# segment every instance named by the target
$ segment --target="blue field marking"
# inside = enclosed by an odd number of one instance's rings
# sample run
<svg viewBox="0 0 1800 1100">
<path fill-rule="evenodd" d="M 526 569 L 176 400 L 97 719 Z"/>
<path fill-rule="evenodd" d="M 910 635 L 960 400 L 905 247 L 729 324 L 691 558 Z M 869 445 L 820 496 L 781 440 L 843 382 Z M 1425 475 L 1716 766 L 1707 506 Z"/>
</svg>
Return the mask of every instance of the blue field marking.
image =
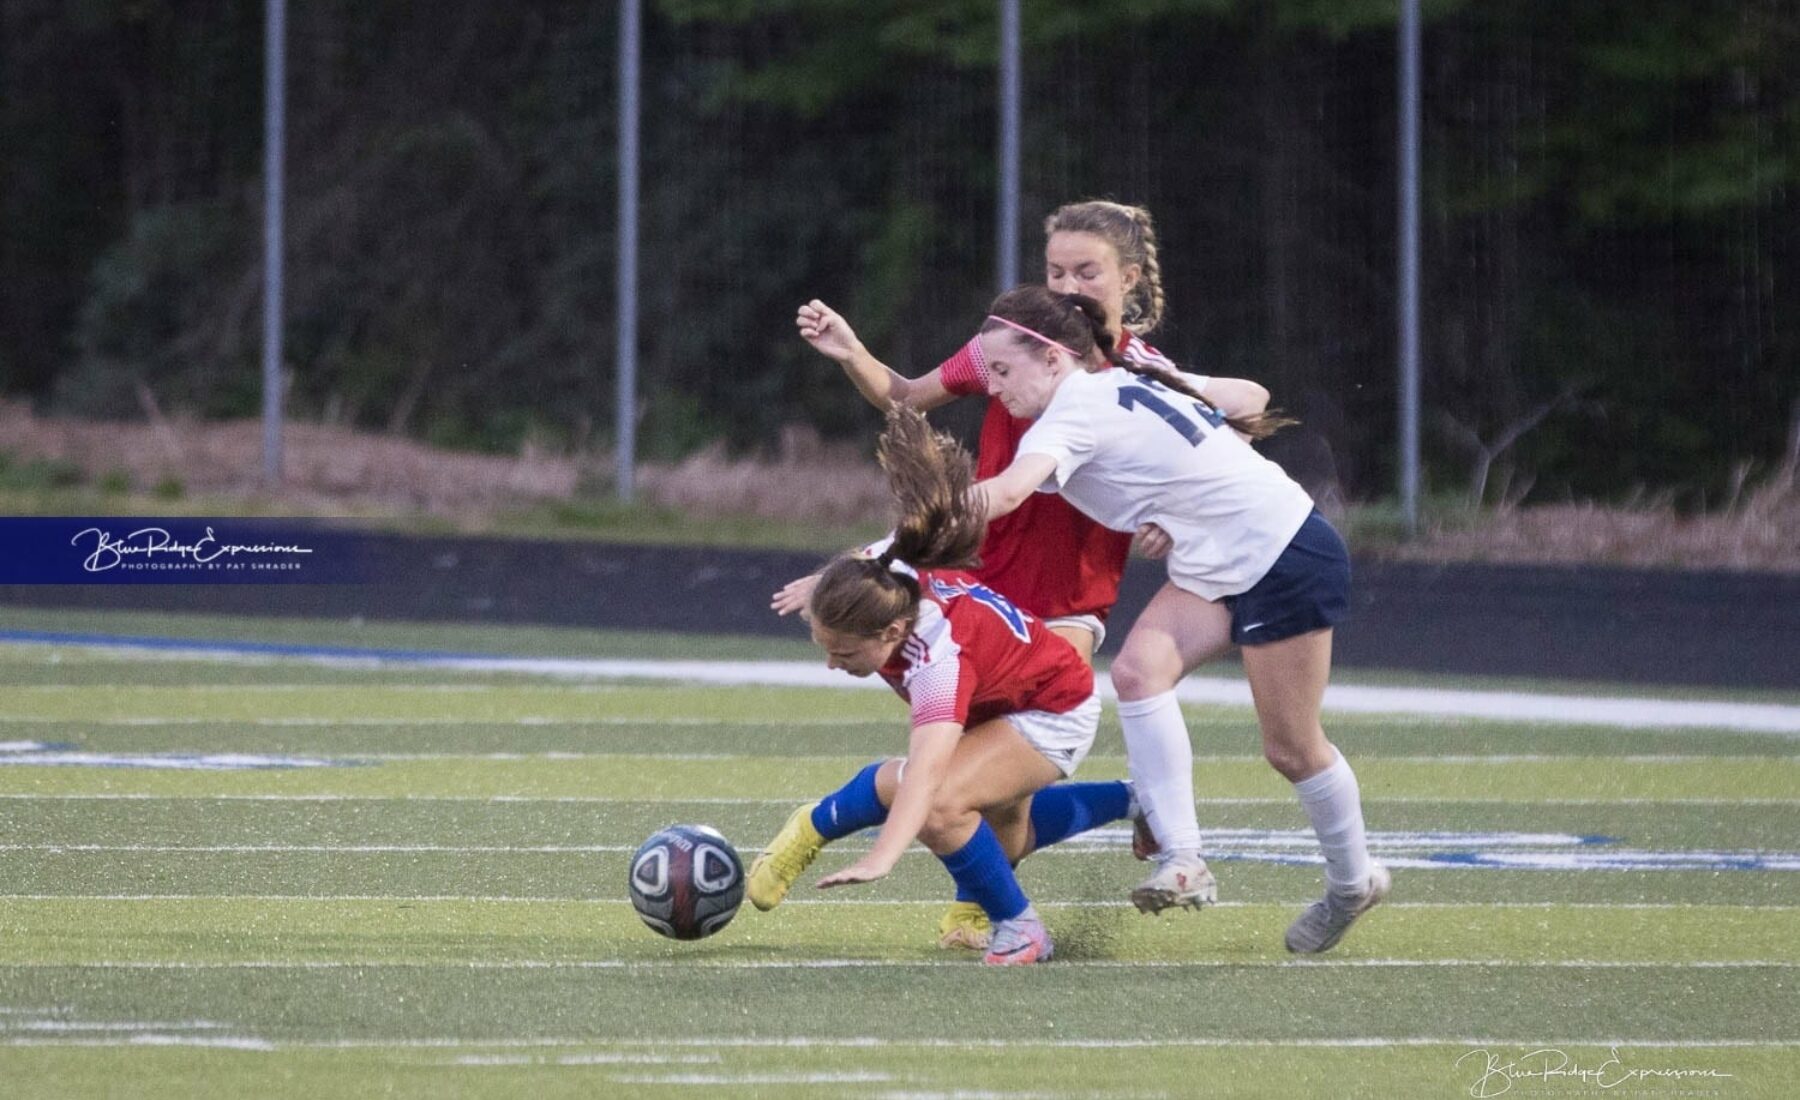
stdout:
<svg viewBox="0 0 1800 1100">
<path fill-rule="evenodd" d="M 1626 839 L 1604 835 L 1511 832 L 1371 831 L 1367 835 L 1370 852 L 1391 868 L 1421 870 L 1670 871 L 1742 871 L 1783 872 L 1800 871 L 1800 853 L 1779 851 L 1648 850 L 1622 847 Z M 1202 831 L 1203 854 L 1208 861 L 1262 863 L 1293 866 L 1321 866 L 1323 861 L 1311 830 L 1222 829 Z M 1131 829 L 1112 827 L 1092 830 L 1064 843 L 1063 847 L 1123 848 L 1131 843 Z"/>
<path fill-rule="evenodd" d="M 0 741 L 0 766 L 134 768 L 158 770 L 258 770 L 359 766 L 361 762 L 279 754 L 221 753 L 126 753 L 87 751 L 72 742 Z"/>
<path fill-rule="evenodd" d="M 41 750 L 0 753 L 0 767 L 34 766 L 39 767 L 83 767 L 128 769 L 217 771 L 270 770 L 364 766 L 358 761 L 271 754 L 227 753 L 118 753 L 71 750 L 66 746 L 45 745 Z"/>
<path fill-rule="evenodd" d="M 306 644 L 273 643 L 252 641 L 109 635 L 85 633 L 3 630 L 0 634 L 0 643 L 107 647 L 321 659 L 405 661 L 423 663 L 491 660 L 495 655 L 431 650 L 385 649 Z"/>
</svg>

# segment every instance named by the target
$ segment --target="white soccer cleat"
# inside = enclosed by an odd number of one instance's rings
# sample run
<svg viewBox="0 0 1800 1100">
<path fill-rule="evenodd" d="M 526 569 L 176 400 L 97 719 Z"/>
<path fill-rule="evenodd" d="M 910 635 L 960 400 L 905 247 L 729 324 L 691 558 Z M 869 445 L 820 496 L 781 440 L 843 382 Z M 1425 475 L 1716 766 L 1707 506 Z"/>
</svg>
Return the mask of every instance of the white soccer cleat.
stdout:
<svg viewBox="0 0 1800 1100">
<path fill-rule="evenodd" d="M 1046 928 L 1033 909 L 1028 908 L 1023 914 L 1010 920 L 1001 921 L 993 929 L 991 943 L 983 961 L 987 966 L 1005 966 L 1028 965 L 1049 960 L 1053 954 L 1053 945 Z"/>
<path fill-rule="evenodd" d="M 1312 954 L 1326 952 L 1337 944 L 1356 920 L 1387 897 L 1391 889 L 1391 874 L 1381 863 L 1372 861 L 1370 878 L 1365 890 L 1352 894 L 1343 894 L 1328 889 L 1324 898 L 1309 905 L 1289 927 L 1284 943 L 1290 952 Z"/>
<path fill-rule="evenodd" d="M 1131 901 L 1142 913 L 1153 914 L 1172 907 L 1200 908 L 1217 902 L 1217 883 L 1201 856 L 1192 852 L 1177 852 L 1159 856 L 1157 870 L 1130 893 Z"/>
</svg>

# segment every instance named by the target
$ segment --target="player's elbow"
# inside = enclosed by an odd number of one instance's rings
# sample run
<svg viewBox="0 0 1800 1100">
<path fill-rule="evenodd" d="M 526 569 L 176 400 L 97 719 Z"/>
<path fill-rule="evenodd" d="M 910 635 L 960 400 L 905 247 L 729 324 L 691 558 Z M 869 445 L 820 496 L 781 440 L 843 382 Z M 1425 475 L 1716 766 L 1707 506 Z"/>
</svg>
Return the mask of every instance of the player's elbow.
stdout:
<svg viewBox="0 0 1800 1100">
<path fill-rule="evenodd" d="M 1270 392 L 1260 384 L 1246 379 L 1220 378 L 1207 387 L 1203 394 L 1227 415 L 1232 417 L 1253 416 L 1266 410 L 1271 397 Z"/>
<path fill-rule="evenodd" d="M 1016 510 L 1025 500 L 1025 492 L 998 479 L 992 479 L 978 485 L 977 490 L 981 495 L 980 502 L 985 518 L 991 520 L 1007 515 Z"/>
</svg>

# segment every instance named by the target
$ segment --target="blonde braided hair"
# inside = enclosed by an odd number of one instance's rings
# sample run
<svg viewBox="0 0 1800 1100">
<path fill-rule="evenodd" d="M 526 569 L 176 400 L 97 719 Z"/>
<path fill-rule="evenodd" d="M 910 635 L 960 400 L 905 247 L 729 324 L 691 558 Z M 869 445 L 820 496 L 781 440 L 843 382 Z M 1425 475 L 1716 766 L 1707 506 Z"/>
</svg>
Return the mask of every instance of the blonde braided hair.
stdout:
<svg viewBox="0 0 1800 1100">
<path fill-rule="evenodd" d="M 1084 232 L 1100 237 L 1114 247 L 1122 266 L 1137 265 L 1141 274 L 1123 306 L 1122 326 L 1140 337 L 1155 330 L 1163 318 L 1165 305 L 1154 225 L 1149 209 L 1105 200 L 1088 200 L 1062 205 L 1045 219 L 1046 238 L 1057 232 Z"/>
</svg>

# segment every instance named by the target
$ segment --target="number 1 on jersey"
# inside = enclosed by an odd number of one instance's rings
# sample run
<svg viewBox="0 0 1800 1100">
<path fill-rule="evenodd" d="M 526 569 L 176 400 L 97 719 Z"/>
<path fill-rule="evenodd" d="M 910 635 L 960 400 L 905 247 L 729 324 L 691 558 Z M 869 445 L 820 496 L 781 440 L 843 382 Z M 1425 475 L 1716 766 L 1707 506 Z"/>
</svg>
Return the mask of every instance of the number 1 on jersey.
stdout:
<svg viewBox="0 0 1800 1100">
<path fill-rule="evenodd" d="M 1182 435 L 1191 445 L 1198 446 L 1207 436 L 1206 430 L 1144 386 L 1126 386 L 1119 389 L 1117 398 L 1119 405 L 1128 411 L 1140 406 L 1151 411 Z M 1196 412 L 1215 428 L 1224 422 L 1224 417 L 1215 410 L 1209 410 L 1195 402 Z"/>
</svg>

